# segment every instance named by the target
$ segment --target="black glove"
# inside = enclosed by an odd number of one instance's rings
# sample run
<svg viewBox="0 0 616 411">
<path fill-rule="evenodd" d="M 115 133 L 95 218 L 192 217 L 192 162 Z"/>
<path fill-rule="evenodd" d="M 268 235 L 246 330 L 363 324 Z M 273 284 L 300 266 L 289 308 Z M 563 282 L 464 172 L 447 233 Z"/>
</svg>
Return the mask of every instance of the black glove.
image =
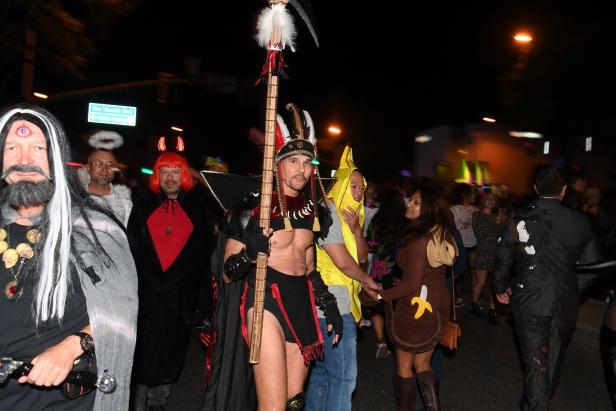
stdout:
<svg viewBox="0 0 616 411">
<path fill-rule="evenodd" d="M 325 315 L 327 325 L 332 325 L 335 333 L 341 339 L 343 335 L 343 321 L 337 305 L 336 298 L 329 292 L 327 287 L 324 283 L 319 272 L 315 270 L 308 274 L 308 278 L 311 280 L 314 292 L 315 302 L 324 313 Z"/>
<path fill-rule="evenodd" d="M 246 246 L 246 255 L 254 261 L 257 257 L 257 253 L 261 252 L 265 253 L 269 255 L 269 238 L 263 235 L 263 229 L 255 224 L 254 228 L 249 230 L 245 231 L 243 237 L 243 241 Z"/>
<path fill-rule="evenodd" d="M 241 279 L 245 277 L 250 269 L 250 268 L 253 263 L 253 259 L 247 256 L 246 250 L 244 247 L 239 253 L 231 255 L 228 257 L 224 264 L 224 271 L 227 277 L 232 281 L 236 281 Z"/>
</svg>

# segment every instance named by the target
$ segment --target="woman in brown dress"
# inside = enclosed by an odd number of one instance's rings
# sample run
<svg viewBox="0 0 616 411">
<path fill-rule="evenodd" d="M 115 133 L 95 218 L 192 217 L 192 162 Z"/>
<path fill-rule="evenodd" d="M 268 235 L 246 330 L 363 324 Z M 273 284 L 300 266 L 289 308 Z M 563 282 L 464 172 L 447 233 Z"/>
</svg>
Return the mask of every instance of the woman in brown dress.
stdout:
<svg viewBox="0 0 616 411">
<path fill-rule="evenodd" d="M 414 409 L 418 382 L 427 411 L 440 410 L 440 404 L 430 363 L 435 347 L 441 339 L 448 319 L 451 301 L 445 280 L 446 265 L 452 265 L 456 253 L 453 239 L 450 234 L 452 225 L 441 192 L 437 186 L 431 183 L 425 183 L 415 187 L 404 215 L 409 220 L 402 234 L 401 246 L 396 255 L 396 262 L 402 270 L 402 276 L 399 284 L 387 290 L 367 291 L 374 298 L 386 300 L 386 326 L 388 334 L 396 349 L 396 373 L 394 377 L 394 391 L 397 409 L 406 411 Z"/>
</svg>

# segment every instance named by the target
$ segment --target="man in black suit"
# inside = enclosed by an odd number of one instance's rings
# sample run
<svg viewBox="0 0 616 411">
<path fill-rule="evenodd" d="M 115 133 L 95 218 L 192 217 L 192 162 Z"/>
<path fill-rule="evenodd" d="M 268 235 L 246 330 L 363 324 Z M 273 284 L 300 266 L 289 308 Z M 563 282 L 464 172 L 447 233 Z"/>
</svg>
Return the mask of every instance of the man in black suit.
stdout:
<svg viewBox="0 0 616 411">
<path fill-rule="evenodd" d="M 544 166 L 538 170 L 534 186 L 539 198 L 526 207 L 513 212 L 507 223 L 499 243 L 497 265 L 493 278 L 497 299 L 504 304 L 511 304 L 525 377 L 525 391 L 520 404 L 522 410 L 547 410 L 549 400 L 555 391 L 563 358 L 574 330 L 578 312 L 578 286 L 576 274 L 576 264 L 592 263 L 601 260 L 601 251 L 587 217 L 562 205 L 561 201 L 566 191 L 566 179 L 562 170 L 555 166 Z M 510 281 L 509 273 L 515 262 L 515 275 Z"/>
</svg>

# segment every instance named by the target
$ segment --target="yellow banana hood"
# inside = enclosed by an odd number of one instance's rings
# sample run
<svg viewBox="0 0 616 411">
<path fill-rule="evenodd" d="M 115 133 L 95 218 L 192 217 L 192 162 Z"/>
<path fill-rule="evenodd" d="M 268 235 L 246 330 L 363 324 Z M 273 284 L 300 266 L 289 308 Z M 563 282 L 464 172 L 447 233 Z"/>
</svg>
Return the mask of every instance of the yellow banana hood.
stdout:
<svg viewBox="0 0 616 411">
<path fill-rule="evenodd" d="M 343 238 L 347 249 L 356 262 L 358 262 L 357 244 L 354 236 L 350 229 L 342 217 L 341 210 L 345 209 L 350 210 L 358 214 L 360 224 L 363 228 L 364 220 L 364 208 L 363 201 L 358 201 L 354 200 L 351 194 L 350 181 L 351 175 L 357 168 L 354 164 L 351 147 L 347 145 L 341 158 L 339 167 L 335 173 L 336 181 L 328 193 L 327 197 L 333 201 L 336 206 L 337 211 L 341 221 Z M 361 289 L 361 284 L 347 276 L 341 271 L 336 266 L 328 255 L 321 247 L 317 247 L 317 267 L 327 285 L 343 285 L 347 287 L 349 291 L 351 302 L 351 311 L 356 321 L 361 320 L 361 307 L 358 295 Z M 364 178 L 363 183 L 365 189 L 366 183 Z"/>
</svg>

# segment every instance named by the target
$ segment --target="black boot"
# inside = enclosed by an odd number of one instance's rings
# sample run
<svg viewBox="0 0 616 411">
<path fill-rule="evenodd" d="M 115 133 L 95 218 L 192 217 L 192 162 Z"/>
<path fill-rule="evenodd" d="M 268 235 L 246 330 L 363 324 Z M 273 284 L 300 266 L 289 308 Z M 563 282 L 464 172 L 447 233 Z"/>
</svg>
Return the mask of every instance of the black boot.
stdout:
<svg viewBox="0 0 616 411">
<path fill-rule="evenodd" d="M 416 374 L 424 404 L 426 411 L 441 411 L 439 396 L 436 385 L 436 380 L 432 371 L 427 371 Z"/>
<path fill-rule="evenodd" d="M 488 312 L 487 317 L 487 322 L 491 325 L 498 325 L 499 323 L 496 315 L 496 311 L 494 309 L 490 309 Z"/>
<path fill-rule="evenodd" d="M 403 378 L 396 374 L 393 379 L 394 391 L 394 397 L 397 411 L 415 411 L 415 406 L 417 390 L 417 381 L 415 377 Z"/>
<path fill-rule="evenodd" d="M 604 372 L 605 383 L 614 409 L 616 410 L 616 332 L 612 330 L 603 323 L 600 334 L 600 351 Z"/>
<path fill-rule="evenodd" d="M 471 305 L 470 310 L 475 316 L 479 318 L 483 318 L 485 317 L 485 313 L 483 309 L 479 304 L 480 303 L 473 302 Z"/>
<path fill-rule="evenodd" d="M 305 406 L 305 396 L 304 392 L 301 392 L 296 394 L 287 400 L 287 404 L 286 409 L 288 411 L 303 411 Z"/>
</svg>

